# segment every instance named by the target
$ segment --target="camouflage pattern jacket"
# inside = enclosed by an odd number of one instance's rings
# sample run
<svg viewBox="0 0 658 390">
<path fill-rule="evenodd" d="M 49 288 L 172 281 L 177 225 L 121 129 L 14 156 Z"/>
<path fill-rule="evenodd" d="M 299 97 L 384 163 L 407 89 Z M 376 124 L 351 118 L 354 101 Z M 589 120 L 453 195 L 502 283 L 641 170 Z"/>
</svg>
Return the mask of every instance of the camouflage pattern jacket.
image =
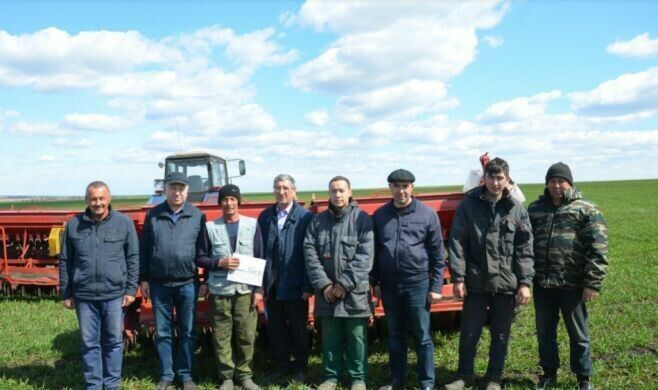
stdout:
<svg viewBox="0 0 658 390">
<path fill-rule="evenodd" d="M 534 202 L 528 208 L 534 235 L 535 270 L 535 284 L 545 288 L 554 288 L 574 290 L 586 287 L 599 291 L 606 273 L 607 261 L 607 229 L 604 218 L 597 206 L 583 197 L 578 189 L 572 188 L 566 192 L 561 205 L 554 207 L 548 190 Z"/>
</svg>

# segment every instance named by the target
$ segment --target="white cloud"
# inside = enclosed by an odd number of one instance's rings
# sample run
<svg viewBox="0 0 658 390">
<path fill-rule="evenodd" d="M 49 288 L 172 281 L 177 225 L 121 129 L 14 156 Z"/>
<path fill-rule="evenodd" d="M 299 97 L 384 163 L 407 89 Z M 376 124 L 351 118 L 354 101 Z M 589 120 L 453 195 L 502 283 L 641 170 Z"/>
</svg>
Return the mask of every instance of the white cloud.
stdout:
<svg viewBox="0 0 658 390">
<path fill-rule="evenodd" d="M 483 41 L 493 48 L 499 47 L 500 46 L 504 43 L 504 39 L 500 36 L 485 35 L 483 38 Z"/>
<path fill-rule="evenodd" d="M 653 67 L 645 71 L 636 73 L 622 75 L 615 79 L 607 81 L 589 91 L 580 91 L 569 94 L 572 107 L 577 113 L 588 116 L 597 117 L 621 117 L 636 114 L 645 117 L 655 115 L 658 111 L 658 67 Z"/>
<path fill-rule="evenodd" d="M 78 148 L 88 148 L 94 146 L 94 141 L 90 139 L 85 138 L 81 139 L 58 139 L 53 142 L 53 145 L 65 147 Z"/>
<path fill-rule="evenodd" d="M 56 160 L 55 156 L 51 155 L 42 155 L 41 157 L 40 155 L 39 161 L 44 162 L 52 162 L 56 161 Z"/>
<path fill-rule="evenodd" d="M 11 134 L 25 136 L 59 136 L 71 134 L 70 130 L 61 128 L 57 125 L 49 122 L 30 122 L 20 121 L 9 125 L 6 131 Z"/>
<path fill-rule="evenodd" d="M 72 113 L 64 116 L 62 120 L 62 127 L 78 130 L 107 131 L 114 131 L 122 129 L 128 125 L 128 121 L 122 117 L 118 116 L 113 116 L 102 114 L 82 114 Z"/>
<path fill-rule="evenodd" d="M 506 101 L 498 102 L 488 107 L 485 111 L 476 117 L 477 121 L 485 123 L 492 123 L 514 121 L 535 116 L 545 112 L 548 103 L 561 97 L 561 93 L 558 89 L 553 91 L 537 94 L 530 97 L 520 97 Z"/>
<path fill-rule="evenodd" d="M 306 122 L 314 126 L 318 127 L 323 126 L 327 123 L 328 119 L 328 112 L 324 109 L 319 109 L 307 113 L 304 117 Z"/>
<path fill-rule="evenodd" d="M 606 49 L 609 53 L 624 57 L 643 58 L 649 58 L 658 54 L 658 38 L 654 39 L 650 38 L 648 33 L 640 34 L 628 41 L 622 41 L 618 40 L 608 45 Z"/>
</svg>

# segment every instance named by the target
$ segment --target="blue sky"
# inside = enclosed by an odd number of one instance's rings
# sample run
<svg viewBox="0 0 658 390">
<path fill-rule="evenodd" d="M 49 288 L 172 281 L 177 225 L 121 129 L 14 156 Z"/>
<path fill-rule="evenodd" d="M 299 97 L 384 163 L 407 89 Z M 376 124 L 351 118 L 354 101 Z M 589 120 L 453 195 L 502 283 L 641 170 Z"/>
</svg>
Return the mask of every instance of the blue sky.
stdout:
<svg viewBox="0 0 658 390">
<path fill-rule="evenodd" d="M 196 148 L 247 161 L 247 176 L 234 181 L 246 191 L 268 191 L 276 173 L 292 173 L 301 190 L 322 190 L 330 178 L 339 174 L 349 177 L 357 188 L 383 187 L 389 171 L 403 166 L 416 174 L 418 186 L 462 184 L 470 170 L 478 167 L 477 157 L 484 152 L 509 160 L 512 178 L 520 182 L 541 182 L 548 165 L 561 160 L 571 165 L 576 181 L 653 178 L 658 138 L 658 2 L 527 2 L 515 1 L 427 2 L 361 1 L 109 2 L 0 1 L 0 152 L 3 156 L 0 195 L 78 195 L 90 180 L 107 180 L 115 194 L 150 194 L 153 179 L 163 175 L 156 164 L 169 154 Z"/>
</svg>

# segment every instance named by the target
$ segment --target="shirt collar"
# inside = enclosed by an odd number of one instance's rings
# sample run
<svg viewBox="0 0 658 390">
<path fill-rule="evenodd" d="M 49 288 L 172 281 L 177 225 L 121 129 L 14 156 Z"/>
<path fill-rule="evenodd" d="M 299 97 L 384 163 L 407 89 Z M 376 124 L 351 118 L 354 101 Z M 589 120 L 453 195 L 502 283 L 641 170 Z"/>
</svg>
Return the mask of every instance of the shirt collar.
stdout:
<svg viewBox="0 0 658 390">
<path fill-rule="evenodd" d="M 278 203 L 276 206 L 276 209 L 277 217 L 280 218 L 289 214 L 294 204 L 294 202 L 291 202 L 286 208 L 286 209 L 282 210 L 278 207 Z"/>
</svg>

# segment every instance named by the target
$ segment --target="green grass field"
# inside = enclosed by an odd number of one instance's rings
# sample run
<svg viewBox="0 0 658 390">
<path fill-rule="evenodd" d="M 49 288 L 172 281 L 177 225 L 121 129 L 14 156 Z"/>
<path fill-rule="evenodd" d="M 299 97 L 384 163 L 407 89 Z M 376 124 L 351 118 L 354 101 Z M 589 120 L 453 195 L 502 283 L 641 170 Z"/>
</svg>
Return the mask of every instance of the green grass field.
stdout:
<svg viewBox="0 0 658 390">
<path fill-rule="evenodd" d="M 658 180 L 599 182 L 579 184 L 585 195 L 600 206 L 608 222 L 610 245 L 609 257 L 610 267 L 600 298 L 588 306 L 590 323 L 596 386 L 603 389 L 637 389 L 658 388 L 658 289 L 658 202 L 655 198 L 658 188 Z M 81 388 L 81 365 L 78 349 L 78 330 L 74 312 L 65 310 L 56 299 L 0 297 L 0 389 L 44 389 Z M 505 378 L 507 388 L 532 388 L 538 372 L 533 308 L 525 307 L 513 327 Z M 125 354 L 123 389 L 152 389 L 158 378 L 157 358 L 151 345 L 144 343 Z M 458 332 L 454 330 L 441 330 L 434 333 L 437 385 L 447 382 L 457 370 Z M 206 336 L 200 336 L 201 346 L 196 355 L 196 379 L 202 389 L 213 389 L 216 384 L 213 355 Z M 368 388 L 375 388 L 388 380 L 386 347 L 384 341 L 377 341 L 370 347 Z M 560 328 L 559 337 L 561 364 L 559 379 L 561 388 L 573 388 L 577 381 L 569 374 L 568 341 L 564 329 Z M 263 346 L 259 345 L 255 358 L 255 378 L 257 382 L 272 371 L 273 364 Z M 320 357 L 315 349 L 309 364 L 309 383 L 314 385 L 321 380 Z M 476 371 L 482 375 L 486 367 L 488 335 L 484 333 L 476 360 Z M 528 200 L 534 199 L 542 190 L 542 185 L 521 185 Z M 413 368 L 408 377 L 408 384 L 416 383 Z M 414 353 L 409 353 L 409 361 L 413 365 L 415 361 Z M 272 199 L 268 193 L 263 200 Z"/>
</svg>

